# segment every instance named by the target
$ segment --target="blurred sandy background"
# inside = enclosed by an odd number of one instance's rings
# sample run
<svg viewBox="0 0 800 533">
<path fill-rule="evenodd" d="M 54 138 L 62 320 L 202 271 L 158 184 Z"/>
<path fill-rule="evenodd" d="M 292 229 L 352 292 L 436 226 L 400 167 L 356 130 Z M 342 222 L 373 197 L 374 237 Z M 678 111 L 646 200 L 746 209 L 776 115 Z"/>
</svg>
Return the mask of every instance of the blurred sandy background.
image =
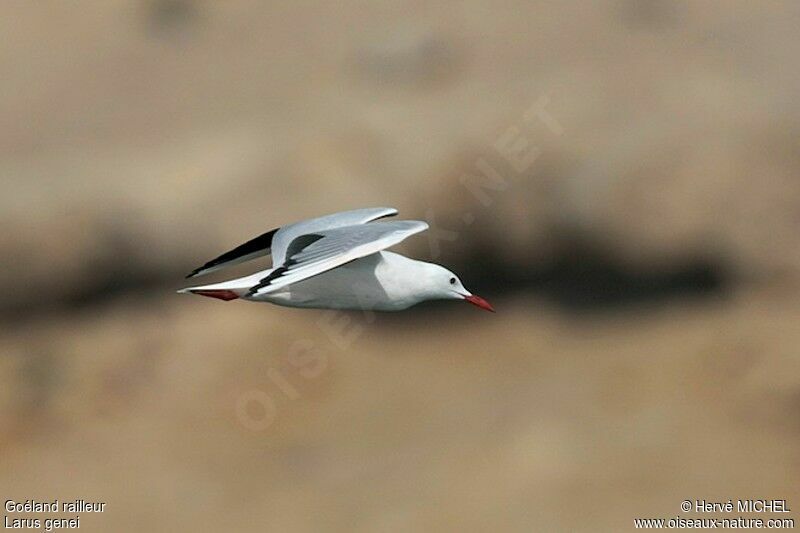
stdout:
<svg viewBox="0 0 800 533">
<path fill-rule="evenodd" d="M 634 517 L 674 517 L 682 499 L 781 498 L 800 509 L 800 178 L 800 62 L 800 8 L 795 2 L 624 0 L 597 2 L 215 2 L 208 0 L 94 1 L 4 2 L 0 8 L 0 186 L 0 495 L 5 499 L 82 499 L 107 501 L 105 514 L 80 517 L 84 531 L 615 531 L 631 529 Z M 202 262 L 280 223 L 339 210 L 372 205 L 396 205 L 405 217 L 430 219 L 439 238 L 415 237 L 401 249 L 451 266 L 471 289 L 496 304 L 495 316 L 455 303 L 430 304 L 396 316 L 338 315 L 176 295 L 184 274 Z M 520 172 L 497 152 L 509 137 L 539 156 Z M 465 186 L 464 176 L 480 176 L 481 161 L 503 178 Z M 542 102 L 557 131 L 525 112 Z M 231 276 L 260 268 L 264 262 L 237 268 Z"/>
</svg>

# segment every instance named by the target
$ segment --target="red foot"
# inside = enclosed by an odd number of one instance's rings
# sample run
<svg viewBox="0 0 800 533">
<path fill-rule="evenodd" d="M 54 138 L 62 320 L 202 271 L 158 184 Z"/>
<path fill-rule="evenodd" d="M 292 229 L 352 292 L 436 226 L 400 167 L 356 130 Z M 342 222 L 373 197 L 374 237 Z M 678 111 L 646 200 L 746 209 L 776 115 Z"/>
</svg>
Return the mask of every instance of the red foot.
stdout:
<svg viewBox="0 0 800 533">
<path fill-rule="evenodd" d="M 232 291 L 228 290 L 194 290 L 190 291 L 191 293 L 218 299 L 225 301 L 233 300 L 239 298 L 237 294 Z"/>
</svg>

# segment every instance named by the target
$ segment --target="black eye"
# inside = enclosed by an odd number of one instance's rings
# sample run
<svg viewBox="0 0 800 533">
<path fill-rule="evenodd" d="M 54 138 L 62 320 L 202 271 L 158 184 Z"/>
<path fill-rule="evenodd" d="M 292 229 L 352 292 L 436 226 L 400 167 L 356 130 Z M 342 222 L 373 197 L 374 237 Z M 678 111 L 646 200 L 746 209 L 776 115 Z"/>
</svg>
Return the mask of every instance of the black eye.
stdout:
<svg viewBox="0 0 800 533">
<path fill-rule="evenodd" d="M 456 283 L 456 279 L 455 277 L 451 277 L 449 281 L 450 284 L 453 285 Z"/>
</svg>

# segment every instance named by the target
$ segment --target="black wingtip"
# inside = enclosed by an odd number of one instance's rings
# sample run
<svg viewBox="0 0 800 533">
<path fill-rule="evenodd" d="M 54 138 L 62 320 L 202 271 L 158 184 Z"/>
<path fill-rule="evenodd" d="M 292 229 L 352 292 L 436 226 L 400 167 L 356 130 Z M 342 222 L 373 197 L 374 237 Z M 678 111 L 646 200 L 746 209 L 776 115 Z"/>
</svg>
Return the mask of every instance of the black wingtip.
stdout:
<svg viewBox="0 0 800 533">
<path fill-rule="evenodd" d="M 246 295 L 247 297 L 251 297 L 255 295 L 259 290 L 269 285 L 274 280 L 280 277 L 288 271 L 288 266 L 284 265 L 279 267 L 273 271 L 267 276 L 259 281 L 259 283 L 254 286 L 250 288 Z"/>
<path fill-rule="evenodd" d="M 233 264 L 237 264 L 236 260 L 251 255 L 256 256 L 269 254 L 271 250 L 272 239 L 280 228 L 276 228 L 256 237 L 237 247 L 207 262 L 194 270 L 184 277 L 187 279 L 204 274 L 222 267 L 229 263 Z M 261 252 L 260 254 L 255 252 Z"/>
</svg>

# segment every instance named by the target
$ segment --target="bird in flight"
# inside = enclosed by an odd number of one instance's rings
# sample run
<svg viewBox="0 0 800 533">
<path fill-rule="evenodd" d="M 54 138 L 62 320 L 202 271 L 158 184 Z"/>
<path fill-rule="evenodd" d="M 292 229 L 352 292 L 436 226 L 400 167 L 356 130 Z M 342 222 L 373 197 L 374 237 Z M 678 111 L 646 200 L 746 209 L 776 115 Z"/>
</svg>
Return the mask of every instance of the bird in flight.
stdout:
<svg viewBox="0 0 800 533">
<path fill-rule="evenodd" d="M 436 264 L 416 260 L 385 250 L 413 235 L 428 229 L 428 224 L 421 221 L 381 221 L 398 213 L 395 208 L 366 208 L 332 214 L 287 225 L 271 230 L 223 254 L 191 272 L 187 278 L 203 275 L 259 257 L 272 254 L 272 268 L 247 276 L 219 283 L 182 289 L 179 293 L 191 293 L 227 301 L 238 299 L 293 307 L 353 310 L 401 311 L 426 300 L 463 300 L 485 310 L 495 311 L 487 301 L 467 290 L 457 276 L 447 269 Z"/>
</svg>

